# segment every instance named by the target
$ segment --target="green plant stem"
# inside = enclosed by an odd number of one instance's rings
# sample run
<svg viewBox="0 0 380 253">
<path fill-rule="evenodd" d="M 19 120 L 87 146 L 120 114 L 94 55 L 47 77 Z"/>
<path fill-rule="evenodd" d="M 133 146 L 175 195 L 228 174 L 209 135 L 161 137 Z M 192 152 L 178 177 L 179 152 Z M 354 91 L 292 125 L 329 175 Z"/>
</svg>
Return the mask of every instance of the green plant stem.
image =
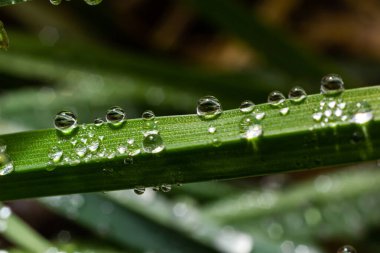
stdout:
<svg viewBox="0 0 380 253">
<path fill-rule="evenodd" d="M 134 139 L 136 144 L 142 149 L 143 133 L 143 119 L 128 120 L 122 127 L 115 129 L 106 124 L 96 127 L 90 124 L 79 127 L 78 131 L 71 136 L 62 137 L 53 129 L 28 132 L 0 136 L 3 141 L 8 147 L 7 151 L 15 166 L 15 172 L 0 178 L 1 191 L 0 200 L 95 191 L 105 191 L 125 188 L 146 187 L 164 184 L 172 184 L 244 177 L 324 167 L 377 159 L 380 155 L 380 134 L 377 130 L 379 126 L 380 104 L 378 98 L 380 94 L 379 86 L 345 91 L 340 98 L 346 102 L 348 107 L 364 100 L 371 105 L 374 119 L 366 125 L 359 125 L 346 121 L 336 122 L 335 126 L 322 126 L 311 119 L 315 108 L 319 108 L 324 95 L 311 95 L 301 104 L 291 104 L 287 102 L 291 112 L 286 116 L 280 115 L 278 108 L 274 108 L 267 104 L 256 106 L 258 110 L 265 112 L 267 116 L 261 121 L 263 136 L 249 141 L 241 137 L 239 127 L 240 122 L 244 116 L 239 110 L 227 110 L 216 120 L 202 120 L 196 115 L 157 117 L 159 131 L 165 145 L 164 151 L 156 155 L 143 152 L 133 158 L 133 164 L 126 165 L 122 162 L 129 155 L 116 153 L 118 146 L 126 143 L 128 139 Z M 108 155 L 95 159 L 82 159 L 76 156 L 72 143 L 84 142 L 91 135 L 104 138 L 101 144 Z M 62 149 L 65 157 L 75 157 L 71 162 L 63 160 L 53 166 L 49 164 L 51 149 L 58 146 Z M 217 130 L 214 135 L 207 132 L 210 125 L 215 126 Z"/>
</svg>

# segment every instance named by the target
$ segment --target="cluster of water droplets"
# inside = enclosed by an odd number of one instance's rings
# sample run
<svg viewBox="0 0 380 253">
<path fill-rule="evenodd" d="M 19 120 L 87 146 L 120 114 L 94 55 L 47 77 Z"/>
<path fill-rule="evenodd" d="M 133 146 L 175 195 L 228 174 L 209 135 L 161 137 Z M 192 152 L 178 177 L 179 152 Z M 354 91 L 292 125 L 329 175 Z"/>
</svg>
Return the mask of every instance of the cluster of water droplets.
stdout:
<svg viewBox="0 0 380 253">
<path fill-rule="evenodd" d="M 14 171 L 14 165 L 12 160 L 8 154 L 7 151 L 7 147 L 4 143 L 0 143 L 0 176 L 3 176 L 9 174 Z"/>
<path fill-rule="evenodd" d="M 103 1 L 101 0 L 84 0 L 85 3 L 89 5 L 97 5 L 101 3 Z M 58 5 L 61 4 L 62 0 L 50 0 L 50 3 L 54 5 Z M 65 0 L 68 1 L 70 0 Z"/>
</svg>

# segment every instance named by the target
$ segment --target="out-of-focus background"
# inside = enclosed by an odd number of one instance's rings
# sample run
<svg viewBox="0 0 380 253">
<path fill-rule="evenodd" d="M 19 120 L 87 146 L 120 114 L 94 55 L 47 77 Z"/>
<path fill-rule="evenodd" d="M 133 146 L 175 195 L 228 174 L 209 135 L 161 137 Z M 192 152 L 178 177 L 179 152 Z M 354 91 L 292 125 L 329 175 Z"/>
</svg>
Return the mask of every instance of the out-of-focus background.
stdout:
<svg viewBox="0 0 380 253">
<path fill-rule="evenodd" d="M 180 1 L 116 0 L 103 0 L 100 4 L 92 6 L 80 0 L 62 1 L 61 5 L 53 5 L 47 0 L 34 0 L 29 2 L 0 8 L 0 18 L 9 36 L 9 50 L 0 52 L 0 134 L 52 127 L 52 119 L 57 111 L 68 109 L 76 113 L 81 123 L 90 122 L 97 117 L 104 117 L 106 109 L 113 105 L 124 106 L 129 119 L 139 117 L 144 110 L 151 109 L 159 116 L 194 113 L 197 99 L 201 96 L 210 94 L 219 98 L 225 109 L 237 108 L 242 100 L 249 99 L 257 103 L 266 102 L 268 93 L 277 89 L 285 94 L 295 85 L 301 86 L 310 94 L 319 92 L 319 81 L 324 74 L 337 73 L 343 77 L 346 88 L 374 85 L 380 81 L 380 2 L 373 0 L 364 1 L 341 0 L 330 1 L 280 0 L 184 0 Z M 377 184 L 378 169 L 362 169 L 358 166 L 353 168 L 323 170 L 232 181 L 196 184 L 174 187 L 169 193 L 159 193 L 149 190 L 142 196 L 133 195 L 133 191 L 102 194 L 90 194 L 9 202 L 12 211 L 54 245 L 48 252 L 135 252 L 172 252 L 291 253 L 336 252 L 342 245 L 353 244 L 359 252 L 380 252 L 380 216 L 377 211 L 380 207 Z M 11 252 L 29 252 L 13 250 L 23 246 L 6 234 L 0 241 L 0 247 Z M 0 234 L 7 229 L 1 229 L 1 212 L 0 208 Z"/>
</svg>

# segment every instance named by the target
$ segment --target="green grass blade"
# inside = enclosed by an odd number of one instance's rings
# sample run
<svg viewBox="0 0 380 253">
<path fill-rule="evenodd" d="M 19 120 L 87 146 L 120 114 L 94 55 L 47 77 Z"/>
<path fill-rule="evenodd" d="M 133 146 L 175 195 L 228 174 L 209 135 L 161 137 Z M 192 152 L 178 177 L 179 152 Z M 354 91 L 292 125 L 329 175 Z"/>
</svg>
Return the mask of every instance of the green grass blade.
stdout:
<svg viewBox="0 0 380 253">
<path fill-rule="evenodd" d="M 0 204 L 0 234 L 11 242 L 18 247 L 24 249 L 30 253 L 39 253 L 44 252 L 52 246 L 47 240 L 43 238 L 16 216 L 12 212 L 9 208 Z"/>
<path fill-rule="evenodd" d="M 0 7 L 11 5 L 13 5 L 26 2 L 30 1 L 32 0 L 0 0 Z"/>
<path fill-rule="evenodd" d="M 133 158 L 133 164 L 124 164 L 123 160 L 130 156 L 118 153 L 118 145 L 127 145 L 127 139 L 134 139 L 137 146 L 141 147 L 143 139 L 143 119 L 129 119 L 123 127 L 115 129 L 106 124 L 100 127 L 89 125 L 82 125 L 73 136 L 62 137 L 53 129 L 20 133 L 0 136 L 8 148 L 7 152 L 14 162 L 15 172 L 0 178 L 1 191 L 0 200 L 95 191 L 103 191 L 142 186 L 146 187 L 164 184 L 172 184 L 235 178 L 316 168 L 377 159 L 380 155 L 380 135 L 377 130 L 379 126 L 380 104 L 378 98 L 380 94 L 379 86 L 345 91 L 340 98 L 346 102 L 345 114 L 360 101 L 367 101 L 372 107 L 374 120 L 366 125 L 359 125 L 346 121 L 335 122 L 335 127 L 318 124 L 311 118 L 315 109 L 319 109 L 324 95 L 309 95 L 304 103 L 295 105 L 287 101 L 291 112 L 286 116 L 280 115 L 278 108 L 274 108 L 267 104 L 259 105 L 257 109 L 267 114 L 261 122 L 264 134 L 260 138 L 249 141 L 241 138 L 239 127 L 240 122 L 245 116 L 238 110 L 225 111 L 220 117 L 214 120 L 202 120 L 196 115 L 157 117 L 159 131 L 165 145 L 165 150 L 158 155 L 154 155 L 143 152 Z M 96 154 L 97 159 L 90 157 L 91 153 L 87 151 L 88 157 L 80 158 L 72 144 L 90 142 L 93 138 L 102 139 L 101 144 Z M 63 161 L 51 166 L 49 155 L 53 147 L 60 147 L 63 151 Z M 209 134 L 208 129 L 211 124 L 217 128 L 216 134 Z"/>
</svg>

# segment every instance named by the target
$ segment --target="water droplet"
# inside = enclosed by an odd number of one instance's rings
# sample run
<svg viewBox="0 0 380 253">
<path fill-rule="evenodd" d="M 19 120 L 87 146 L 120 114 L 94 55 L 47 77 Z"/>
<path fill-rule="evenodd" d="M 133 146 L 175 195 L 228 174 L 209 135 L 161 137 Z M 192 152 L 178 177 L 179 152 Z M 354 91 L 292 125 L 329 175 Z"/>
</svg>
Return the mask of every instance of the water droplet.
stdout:
<svg viewBox="0 0 380 253">
<path fill-rule="evenodd" d="M 2 22 L 0 20 L 0 49 L 5 50 L 7 50 L 9 46 L 9 41 L 7 33 Z"/>
<path fill-rule="evenodd" d="M 52 163 L 57 163 L 61 161 L 63 153 L 63 150 L 58 147 L 54 146 L 51 150 L 48 156 L 49 156 L 49 158 L 54 162 Z"/>
<path fill-rule="evenodd" d="M 163 184 L 160 186 L 160 190 L 163 192 L 170 192 L 171 190 L 171 185 L 167 184 Z"/>
<path fill-rule="evenodd" d="M 142 113 L 142 118 L 145 120 L 152 120 L 156 117 L 155 116 L 154 112 L 150 110 L 147 110 Z"/>
<path fill-rule="evenodd" d="M 288 94 L 288 97 L 292 102 L 299 103 L 303 101 L 304 101 L 307 96 L 307 94 L 303 88 L 298 86 L 296 86 L 291 89 Z"/>
<path fill-rule="evenodd" d="M 103 1 L 101 0 L 84 0 L 86 4 L 87 3 L 89 5 L 97 5 L 101 3 Z"/>
<path fill-rule="evenodd" d="M 132 157 L 129 157 L 125 158 L 123 162 L 125 165 L 129 165 L 133 164 L 133 158 Z"/>
<path fill-rule="evenodd" d="M 248 116 L 243 117 L 239 124 L 241 135 L 244 138 L 249 140 L 260 136 L 263 134 L 263 130 L 261 125 L 257 119 L 252 115 L 248 115 Z"/>
<path fill-rule="evenodd" d="M 6 152 L 6 147 L 4 144 L 1 149 L 4 152 L 0 152 L 0 176 L 3 176 L 11 173 L 12 171 L 13 173 L 14 167 L 13 162 L 9 156 Z"/>
<path fill-rule="evenodd" d="M 358 102 L 355 107 L 354 113 L 352 117 L 351 121 L 357 124 L 364 124 L 372 120 L 373 118 L 373 114 L 372 109 L 369 103 L 365 101 L 361 101 L 363 102 Z"/>
<path fill-rule="evenodd" d="M 286 98 L 285 97 L 281 92 L 277 91 L 272 91 L 268 96 L 268 103 L 272 106 L 277 107 L 282 106 L 285 101 Z"/>
<path fill-rule="evenodd" d="M 61 4 L 62 0 L 50 0 L 50 3 L 54 5 L 58 5 Z"/>
<path fill-rule="evenodd" d="M 156 192 L 157 192 L 161 189 L 160 188 L 159 186 L 156 186 L 152 187 L 152 190 Z"/>
<path fill-rule="evenodd" d="M 338 249 L 337 253 L 357 253 L 356 249 L 353 247 L 349 245 L 345 245 Z"/>
<path fill-rule="evenodd" d="M 332 109 L 335 108 L 335 107 L 337 103 L 335 100 L 332 100 L 327 103 L 328 107 Z"/>
<path fill-rule="evenodd" d="M 69 134 L 73 132 L 77 126 L 77 119 L 75 115 L 72 112 L 68 111 L 60 111 L 55 117 L 54 122 L 55 128 L 64 134 Z"/>
<path fill-rule="evenodd" d="M 158 132 L 159 131 L 149 131 L 144 134 L 145 135 L 143 141 L 143 148 L 146 153 L 158 153 L 162 151 L 165 147 L 163 141 L 163 140 Z"/>
<path fill-rule="evenodd" d="M 127 147 L 128 155 L 131 156 L 135 156 L 141 153 L 141 149 L 139 147 L 135 142 L 134 139 L 129 139 L 128 141 L 127 139 L 128 149 Z"/>
<path fill-rule="evenodd" d="M 219 147 L 223 144 L 222 143 L 220 139 L 216 137 L 217 138 L 213 138 L 212 141 L 212 145 L 215 147 Z"/>
<path fill-rule="evenodd" d="M 126 118 L 126 114 L 124 110 L 120 107 L 118 106 L 114 106 L 109 109 L 106 114 L 106 118 L 107 122 L 108 122 L 114 126 L 119 126 L 123 123 L 125 118 Z"/>
<path fill-rule="evenodd" d="M 281 108 L 280 111 L 279 111 L 282 116 L 284 116 L 288 114 L 289 112 L 289 107 L 283 107 L 285 108 Z"/>
<path fill-rule="evenodd" d="M 96 118 L 94 121 L 95 126 L 100 127 L 98 126 L 102 126 L 104 122 L 103 119 L 99 118 Z"/>
<path fill-rule="evenodd" d="M 96 152 L 98 149 L 100 144 L 99 141 L 96 140 L 92 142 L 88 145 L 88 149 L 92 152 Z"/>
<path fill-rule="evenodd" d="M 124 154 L 126 151 L 126 147 L 122 145 L 120 145 L 117 147 L 117 151 L 120 153 L 118 154 Z"/>
<path fill-rule="evenodd" d="M 242 102 L 240 106 L 240 111 L 243 113 L 248 113 L 252 112 L 255 106 L 255 105 L 252 101 L 248 100 L 246 100 Z"/>
<path fill-rule="evenodd" d="M 87 148 L 84 144 L 80 143 L 75 147 L 75 151 L 77 155 L 81 158 L 85 156 L 87 152 Z"/>
<path fill-rule="evenodd" d="M 264 112 L 258 112 L 260 111 L 256 112 L 255 111 L 254 115 L 257 120 L 262 120 L 266 115 L 266 113 Z"/>
<path fill-rule="evenodd" d="M 212 134 L 216 133 L 217 130 L 216 127 L 212 126 L 211 124 L 208 129 L 208 131 L 211 135 Z"/>
<path fill-rule="evenodd" d="M 328 74 L 321 79 L 321 85 L 320 89 L 322 94 L 329 95 L 337 95 L 343 92 L 344 90 L 344 83 L 342 79 L 339 75 L 335 74 Z"/>
<path fill-rule="evenodd" d="M 202 118 L 203 119 L 211 119 L 215 118 L 221 114 L 222 112 L 222 108 L 220 103 L 218 99 L 213 96 L 204 96 L 198 100 L 197 111 L 198 116 Z"/>
<path fill-rule="evenodd" d="M 144 194 L 145 190 L 145 188 L 143 187 L 137 187 L 134 189 L 134 193 L 138 195 L 140 195 Z"/>
</svg>

